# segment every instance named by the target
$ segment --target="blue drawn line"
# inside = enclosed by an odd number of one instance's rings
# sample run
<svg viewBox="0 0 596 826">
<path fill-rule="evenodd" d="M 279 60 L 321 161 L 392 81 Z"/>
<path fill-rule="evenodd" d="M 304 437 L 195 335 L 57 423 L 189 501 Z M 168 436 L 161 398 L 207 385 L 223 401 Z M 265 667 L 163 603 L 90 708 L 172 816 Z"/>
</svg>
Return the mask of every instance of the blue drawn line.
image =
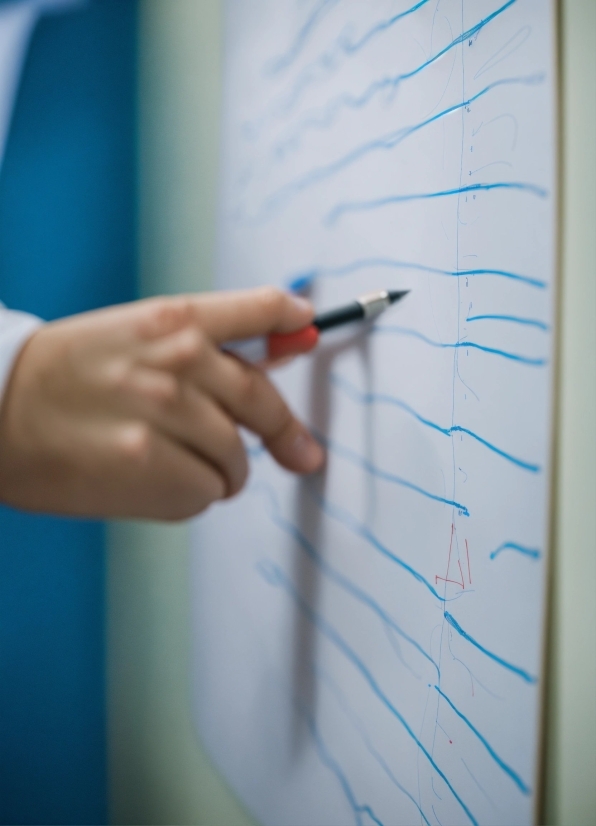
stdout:
<svg viewBox="0 0 596 826">
<path fill-rule="evenodd" d="M 338 52 L 350 56 L 360 49 L 367 42 L 376 35 L 386 30 L 403 18 L 410 15 L 429 2 L 429 0 L 421 0 L 417 4 L 393 17 L 374 26 L 359 39 L 356 44 L 350 42 L 340 36 L 334 44 L 311 63 L 306 65 L 299 74 L 294 84 L 283 100 L 276 106 L 276 113 L 283 115 L 288 114 L 296 106 L 305 90 L 316 81 L 319 70 L 325 70 L 328 75 L 337 65 Z"/>
<path fill-rule="evenodd" d="M 324 219 L 324 224 L 331 226 L 343 215 L 350 212 L 358 212 L 375 210 L 389 205 L 420 200 L 426 200 L 453 196 L 472 192 L 504 189 L 527 192 L 541 198 L 546 198 L 549 194 L 547 190 L 534 184 L 519 182 L 497 182 L 495 183 L 479 183 L 435 192 L 387 196 L 382 198 L 365 201 L 359 201 L 340 203 L 331 210 Z"/>
<path fill-rule="evenodd" d="M 461 762 L 462 762 L 466 770 L 472 779 L 475 784 L 481 792 L 485 798 L 486 798 L 493 808 L 497 809 L 494 803 L 483 787 L 471 771 L 463 758 L 461 758 Z"/>
<path fill-rule="evenodd" d="M 296 526 L 282 516 L 278 498 L 272 486 L 265 482 L 260 481 L 251 488 L 257 492 L 263 491 L 268 498 L 270 507 L 269 516 L 275 525 L 295 540 L 301 548 L 328 578 L 357 600 L 369 608 L 385 623 L 389 626 L 403 639 L 415 648 L 435 669 L 440 678 L 440 670 L 438 665 L 419 643 L 405 632 L 397 623 L 370 595 L 353 583 L 350 579 L 327 563 L 322 556 L 312 544 Z"/>
<path fill-rule="evenodd" d="M 492 13 L 468 30 L 462 33 L 436 54 L 413 69 L 407 72 L 393 76 L 388 76 L 372 82 L 360 95 L 345 93 L 329 101 L 321 112 L 319 117 L 313 117 L 303 120 L 289 137 L 287 143 L 294 143 L 301 134 L 312 128 L 324 128 L 332 124 L 337 114 L 345 107 L 355 109 L 364 107 L 380 92 L 387 89 L 396 89 L 402 82 L 415 76 L 433 64 L 443 56 L 466 40 L 474 36 L 486 25 L 516 2 L 516 0 L 509 0 L 505 4 Z"/>
<path fill-rule="evenodd" d="M 428 3 L 430 0 L 421 0 L 413 6 L 402 12 L 398 13 L 384 21 L 376 24 L 358 40 L 354 42 L 349 42 L 343 39 L 341 42 L 342 47 L 346 53 L 352 54 L 359 50 L 374 37 L 390 28 L 400 20 L 410 15 Z"/>
<path fill-rule="evenodd" d="M 541 551 L 537 549 L 529 548 L 513 542 L 504 542 L 495 550 L 490 553 L 490 559 L 493 560 L 503 551 L 509 549 L 521 553 L 521 554 L 537 560 L 541 557 Z"/>
<path fill-rule="evenodd" d="M 474 349 L 511 360 L 520 363 L 532 366 L 543 366 L 547 364 L 546 358 L 539 358 L 527 357 L 499 349 L 481 345 L 475 342 L 465 340 L 452 343 L 446 343 L 440 342 L 430 339 L 418 331 L 413 329 L 395 326 L 377 325 L 372 328 L 373 332 L 378 333 L 403 335 L 416 338 L 433 347 L 444 349 Z"/>
<path fill-rule="evenodd" d="M 474 76 L 474 81 L 487 71 L 491 69 L 523 45 L 530 35 L 532 30 L 531 26 L 527 25 L 521 29 L 506 43 L 483 64 Z"/>
<path fill-rule="evenodd" d="M 267 74 L 272 75 L 276 74 L 292 65 L 299 55 L 305 46 L 310 36 L 322 18 L 333 6 L 337 4 L 338 0 L 319 0 L 315 7 L 297 34 L 292 44 L 286 52 L 268 63 L 265 70 Z"/>
<path fill-rule="evenodd" d="M 318 678 L 332 693 L 343 712 L 360 736 L 367 750 L 379 765 L 389 779 L 414 805 L 427 826 L 431 826 L 420 805 L 411 793 L 397 779 L 383 757 L 374 747 L 361 721 L 348 703 L 343 693 L 327 672 L 320 668 L 314 668 L 315 673 Z"/>
<path fill-rule="evenodd" d="M 497 447 L 469 429 L 455 424 L 450 430 L 452 434 L 457 432 L 468 435 L 496 454 L 504 458 L 508 461 L 524 469 L 534 473 L 540 473 L 541 469 L 540 465 L 534 464 L 518 458 Z"/>
<path fill-rule="evenodd" d="M 447 602 L 446 598 L 441 595 L 425 577 L 414 568 L 399 557 L 379 540 L 368 527 L 356 520 L 353 515 L 339 506 L 316 494 L 311 492 L 315 500 L 326 515 L 338 522 L 364 540 L 382 555 L 395 563 L 428 589 L 431 594 L 442 603 Z"/>
<path fill-rule="evenodd" d="M 377 403 L 392 405 L 404 411 L 415 418 L 420 423 L 450 437 L 454 433 L 466 434 L 493 452 L 510 462 L 526 470 L 536 473 L 542 471 L 540 466 L 518 458 L 497 447 L 467 428 L 457 425 L 449 427 L 443 427 L 424 417 L 403 401 L 395 397 L 385 394 L 370 392 L 365 393 L 361 391 L 344 378 L 332 373 L 330 379 L 331 383 L 342 390 L 353 400 L 366 405 Z"/>
<path fill-rule="evenodd" d="M 485 320 L 492 320 L 510 322 L 535 327 L 548 332 L 551 327 L 543 321 L 508 315 L 488 314 L 483 315 L 471 316 L 466 317 L 466 322 L 471 322 Z"/>
<path fill-rule="evenodd" d="M 368 668 L 333 626 L 319 614 L 313 610 L 297 591 L 293 585 L 278 566 L 269 561 L 268 572 L 262 564 L 259 569 L 266 580 L 272 584 L 282 586 L 295 601 L 300 610 L 317 629 L 344 654 L 365 680 L 373 692 L 382 703 L 399 722 L 408 735 L 422 752 L 432 767 L 444 782 L 471 822 L 476 826 L 477 821 L 429 752 L 397 708 L 385 694 Z"/>
<path fill-rule="evenodd" d="M 367 459 L 354 452 L 349 448 L 319 434 L 316 434 L 329 450 L 356 465 L 377 478 L 396 484 L 420 494 L 429 499 L 455 508 L 464 516 L 470 516 L 467 507 L 462 504 L 433 493 L 406 479 L 379 468 Z"/>
<path fill-rule="evenodd" d="M 484 746 L 492 758 L 500 767 L 513 781 L 524 795 L 529 795 L 531 790 L 516 772 L 507 764 L 501 759 L 494 749 L 482 734 L 475 727 L 462 712 L 460 712 L 446 694 L 441 690 L 439 686 L 435 685 L 435 688 L 440 695 L 445 700 L 455 713 L 470 729 Z"/>
<path fill-rule="evenodd" d="M 338 522 L 364 540 L 383 556 L 389 559 L 408 573 L 417 581 L 426 587 L 435 598 L 443 603 L 449 601 L 440 594 L 424 576 L 398 556 L 386 546 L 371 532 L 369 528 L 355 519 L 353 515 L 316 493 L 310 488 L 309 492 L 315 501 L 326 515 Z M 265 491 L 268 487 L 262 481 L 254 485 L 257 491 L 260 485 Z"/>
<path fill-rule="evenodd" d="M 524 84 L 533 85 L 543 80 L 544 75 L 499 80 L 491 84 L 467 100 L 453 105 L 417 124 L 396 130 L 382 137 L 363 144 L 332 163 L 318 167 L 303 175 L 296 180 L 288 183 L 281 187 L 266 198 L 263 205 L 265 211 L 279 207 L 293 196 L 306 189 L 331 177 L 374 151 L 390 150 L 401 143 L 410 136 L 427 126 L 469 105 L 483 96 L 496 87 L 514 84 Z"/>
<path fill-rule="evenodd" d="M 545 281 L 511 272 L 497 269 L 447 270 L 428 266 L 412 262 L 408 262 L 387 258 L 375 257 L 356 260 L 347 264 L 334 267 L 316 267 L 294 274 L 288 282 L 289 289 L 298 292 L 308 289 L 316 279 L 328 277 L 342 277 L 366 269 L 380 268 L 412 270 L 441 276 L 458 278 L 484 276 L 496 276 L 521 282 L 533 287 L 544 289 L 548 286 Z"/>
<path fill-rule="evenodd" d="M 362 814 L 368 814 L 371 819 L 379 826 L 383 826 L 383 824 L 375 814 L 370 806 L 365 804 L 359 804 L 348 780 L 343 770 L 337 761 L 331 754 L 322 739 L 313 718 L 305 710 L 301 710 L 306 721 L 314 741 L 318 753 L 322 763 L 334 774 L 339 782 L 353 812 L 356 820 L 357 826 L 363 826 Z"/>
<path fill-rule="evenodd" d="M 461 636 L 491 659 L 500 665 L 521 677 L 525 681 L 531 684 L 537 683 L 537 678 L 526 671 L 510 663 L 487 649 L 479 643 L 465 631 L 461 627 L 450 613 L 445 610 L 444 616 L 451 627 Z"/>
</svg>

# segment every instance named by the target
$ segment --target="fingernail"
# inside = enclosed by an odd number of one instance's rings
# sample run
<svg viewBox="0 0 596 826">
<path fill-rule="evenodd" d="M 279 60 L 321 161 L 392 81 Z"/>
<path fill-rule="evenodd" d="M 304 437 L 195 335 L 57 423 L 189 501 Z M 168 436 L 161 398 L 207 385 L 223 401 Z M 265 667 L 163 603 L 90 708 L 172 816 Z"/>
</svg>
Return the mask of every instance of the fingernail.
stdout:
<svg viewBox="0 0 596 826">
<path fill-rule="evenodd" d="M 315 439 L 307 433 L 301 433 L 296 436 L 292 445 L 292 451 L 299 465 L 303 468 L 305 472 L 312 472 L 316 470 L 323 464 L 325 457 L 325 453 L 323 449 Z"/>
<path fill-rule="evenodd" d="M 313 313 L 313 306 L 311 302 L 307 299 L 295 294 L 290 293 L 289 296 L 297 309 L 302 313 L 306 313 L 307 312 L 311 314 Z"/>
</svg>

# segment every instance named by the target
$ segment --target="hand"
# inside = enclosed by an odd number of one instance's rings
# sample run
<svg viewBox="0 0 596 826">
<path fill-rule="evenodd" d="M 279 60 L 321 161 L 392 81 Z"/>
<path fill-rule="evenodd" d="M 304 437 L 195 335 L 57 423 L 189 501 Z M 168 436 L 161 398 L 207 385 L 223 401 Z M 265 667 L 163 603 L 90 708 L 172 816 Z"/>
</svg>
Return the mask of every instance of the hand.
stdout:
<svg viewBox="0 0 596 826">
<path fill-rule="evenodd" d="M 180 519 L 199 513 L 214 501 L 236 494 L 247 478 L 247 459 L 237 426 L 242 425 L 260 436 L 271 455 L 283 466 L 300 474 L 317 470 L 324 460 L 322 448 L 296 419 L 263 371 L 220 351 L 222 342 L 274 332 L 291 332 L 309 324 L 314 314 L 310 303 L 271 288 L 151 299 L 80 315 L 42 326 L 26 343 L 14 367 L 0 411 L 0 500 L 23 509 L 86 516 Z"/>
</svg>

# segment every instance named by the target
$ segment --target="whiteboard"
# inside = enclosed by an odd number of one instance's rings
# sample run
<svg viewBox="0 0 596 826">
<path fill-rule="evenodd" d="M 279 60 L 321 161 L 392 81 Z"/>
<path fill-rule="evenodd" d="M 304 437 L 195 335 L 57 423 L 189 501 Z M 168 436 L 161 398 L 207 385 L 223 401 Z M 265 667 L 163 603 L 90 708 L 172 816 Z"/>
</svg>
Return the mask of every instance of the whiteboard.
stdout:
<svg viewBox="0 0 596 826">
<path fill-rule="evenodd" d="M 308 291 L 319 310 L 336 306 L 372 289 L 410 289 L 412 293 L 369 326 L 327 333 L 317 352 L 276 373 L 274 381 L 328 447 L 326 471 L 302 480 L 278 468 L 252 437 L 246 436 L 253 469 L 245 492 L 195 521 L 193 556 L 194 690 L 197 725 L 213 759 L 257 820 L 272 826 L 323 824 L 528 824 L 536 817 L 545 613 L 551 455 L 556 198 L 554 4 L 545 0 L 229 0 L 226 7 L 226 70 L 218 273 L 220 288 L 271 283 Z"/>
</svg>

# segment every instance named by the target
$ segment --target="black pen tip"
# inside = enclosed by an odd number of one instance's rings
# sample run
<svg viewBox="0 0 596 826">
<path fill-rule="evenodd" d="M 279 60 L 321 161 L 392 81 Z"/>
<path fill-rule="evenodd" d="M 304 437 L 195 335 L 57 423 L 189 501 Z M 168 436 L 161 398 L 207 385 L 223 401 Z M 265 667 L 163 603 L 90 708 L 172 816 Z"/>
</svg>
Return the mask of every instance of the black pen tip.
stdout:
<svg viewBox="0 0 596 826">
<path fill-rule="evenodd" d="M 391 305 L 392 304 L 400 300 L 408 294 L 411 290 L 405 290 L 401 291 L 388 291 L 388 294 Z"/>
</svg>

